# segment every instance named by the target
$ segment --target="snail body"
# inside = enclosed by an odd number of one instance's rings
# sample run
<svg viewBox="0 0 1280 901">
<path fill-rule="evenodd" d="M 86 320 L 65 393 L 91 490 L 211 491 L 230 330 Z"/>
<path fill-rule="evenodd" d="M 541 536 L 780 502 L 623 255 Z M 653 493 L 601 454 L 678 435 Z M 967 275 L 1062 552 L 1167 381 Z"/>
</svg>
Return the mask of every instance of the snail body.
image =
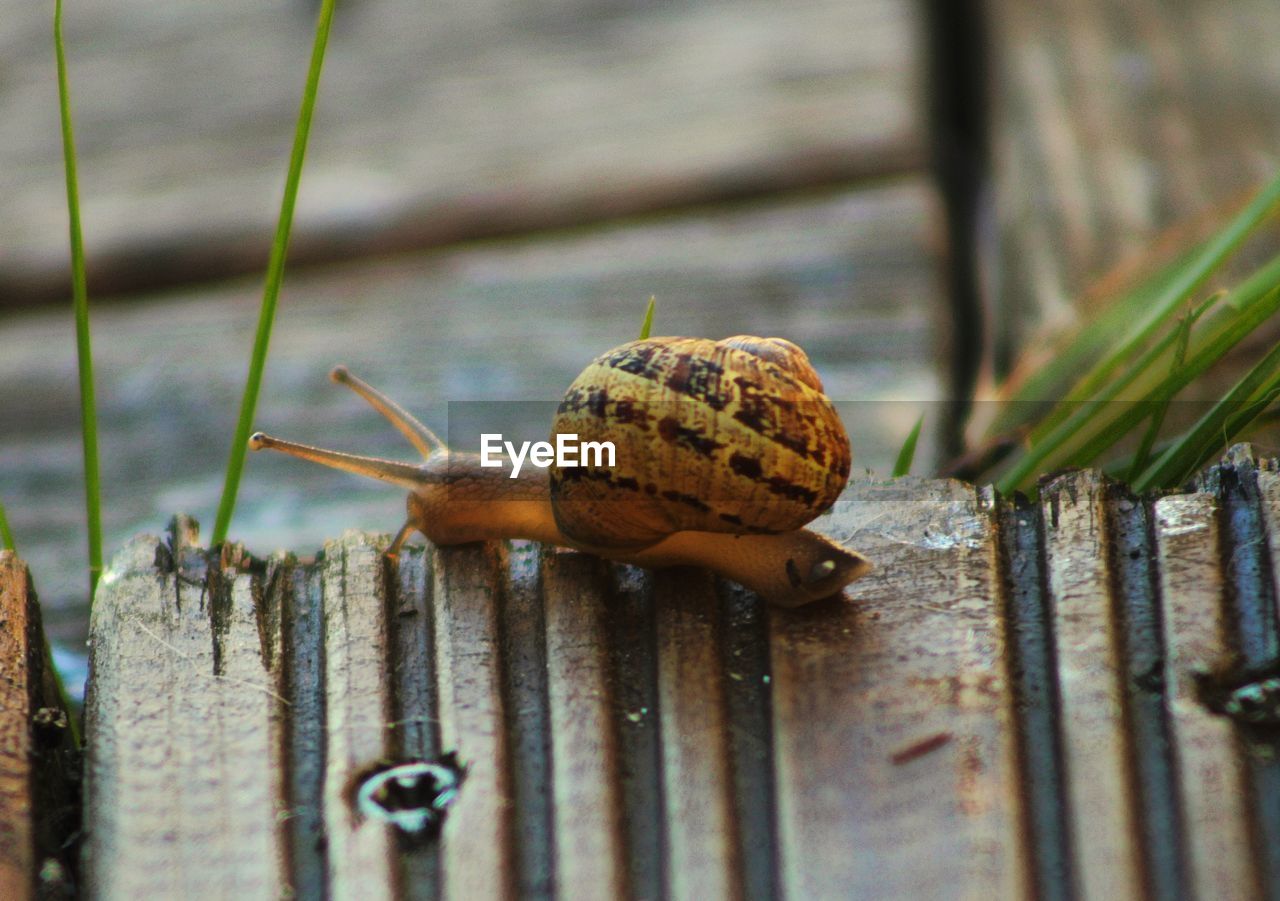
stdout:
<svg viewBox="0 0 1280 901">
<path fill-rule="evenodd" d="M 565 392 L 552 425 L 551 436 L 576 434 L 581 442 L 612 442 L 615 460 L 577 466 L 525 467 L 514 480 L 508 467 L 482 466 L 481 455 L 455 452 L 402 408 L 340 367 L 331 372 L 332 380 L 348 385 L 388 418 L 424 455 L 421 465 L 350 455 L 256 434 L 249 440 L 253 449 L 268 448 L 407 487 L 408 518 L 388 552 L 394 555 L 415 529 L 437 545 L 520 538 L 570 547 L 640 566 L 696 565 L 709 568 L 786 607 L 832 596 L 871 567 L 866 558 L 802 527 L 833 504 L 847 481 L 851 458 L 847 434 L 803 351 L 784 339 L 741 336 L 718 342 L 693 338 L 654 338 L 623 345 L 595 358 Z"/>
</svg>

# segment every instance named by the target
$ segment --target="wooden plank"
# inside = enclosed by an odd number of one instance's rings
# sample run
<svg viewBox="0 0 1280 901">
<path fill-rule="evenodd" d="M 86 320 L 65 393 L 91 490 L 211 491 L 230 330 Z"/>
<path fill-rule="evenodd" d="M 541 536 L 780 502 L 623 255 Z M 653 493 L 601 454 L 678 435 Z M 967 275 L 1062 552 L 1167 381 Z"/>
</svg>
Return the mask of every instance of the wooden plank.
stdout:
<svg viewBox="0 0 1280 901">
<path fill-rule="evenodd" d="M 495 587 L 501 584 L 499 567 L 506 561 L 493 545 L 482 548 L 437 548 L 433 570 L 435 575 L 437 672 L 442 748 L 455 752 L 467 769 L 464 788 L 445 822 L 442 837 L 442 896 L 452 901 L 514 898 L 517 891 L 511 777 L 504 704 L 501 688 L 501 656 Z"/>
<path fill-rule="evenodd" d="M 909 481 L 852 485 L 830 519 L 819 519 L 820 528 L 875 560 L 876 569 L 848 592 L 852 602 L 835 601 L 793 611 L 769 611 L 780 880 L 785 896 L 806 898 L 971 896 L 1004 898 L 1019 893 L 1026 877 L 1018 842 L 1013 733 L 1006 719 L 1013 704 L 1008 693 L 995 594 L 996 560 L 987 500 L 960 483 Z"/>
<path fill-rule="evenodd" d="M 390 655 L 382 552 L 387 545 L 360 533 L 348 532 L 338 541 L 327 543 L 324 552 L 324 650 L 325 726 L 326 737 L 323 812 L 328 851 L 328 887 L 334 898 L 395 898 L 394 834 L 385 822 L 361 816 L 352 803 L 354 789 L 375 764 L 392 756 L 391 724 L 394 720 L 388 671 Z"/>
<path fill-rule="evenodd" d="M 387 2 L 339 11 L 328 55 L 291 250 L 291 263 L 314 262 L 522 231 L 920 169 L 923 162 L 915 7 L 903 0 L 798 0 L 783 9 L 762 0 L 667 6 L 494 2 L 479 8 Z M 206 5 L 180 0 L 158 18 L 151 4 L 135 1 L 67 9 L 66 26 L 92 290 L 117 293 L 258 271 L 264 263 L 311 40 L 314 7 L 283 0 Z M 0 225 L 0 303 L 65 297 L 65 197 L 58 143 L 45 11 L 13 1 L 4 5 L 8 72 L 0 97 L 13 125 L 0 138 L 0 193 L 9 199 L 13 225 Z"/>
<path fill-rule="evenodd" d="M 710 573 L 676 567 L 659 574 L 656 580 L 658 680 L 658 695 L 662 751 L 667 897 L 742 899 L 742 848 L 734 801 L 729 719 L 721 642 L 724 629 Z"/>
<path fill-rule="evenodd" d="M 999 270 L 996 327 L 1016 343 L 1036 327 L 1073 321 L 1085 304 L 1077 304 L 1093 281 L 1113 266 L 1130 266 L 1167 227 L 1183 226 L 1221 206 L 1231 204 L 1275 173 L 1274 147 L 1280 135 L 1280 76 L 1251 64 L 1263 38 L 1280 28 L 1280 6 L 1255 0 L 1224 6 L 1207 0 L 1167 4 L 1096 0 L 1027 4 L 1006 0 L 987 7 L 997 68 L 992 112 L 994 209 L 1001 225 L 992 263 Z"/>
<path fill-rule="evenodd" d="M 1069 474 L 1047 485 L 1039 504 L 1000 508 L 993 493 L 947 481 L 858 482 L 818 525 L 834 538 L 871 556 L 878 568 L 841 598 L 798 610 L 768 610 L 767 634 L 704 574 L 682 569 L 648 576 L 568 551 L 545 554 L 539 574 L 531 547 L 434 549 L 430 570 L 414 552 L 391 584 L 378 556 L 384 540 L 352 533 L 312 566 L 281 560 L 269 568 L 234 551 L 211 579 L 198 548 L 158 554 L 155 539 L 139 539 L 111 567 L 95 622 L 86 867 L 90 888 L 110 897 L 124 890 L 176 891 L 190 885 L 254 896 L 302 884 L 336 896 L 483 898 L 649 895 L 806 898 L 956 896 L 1136 897 L 1172 884 L 1245 899 L 1267 894 L 1255 822 L 1271 777 L 1253 739 L 1206 701 L 1197 681 L 1205 669 L 1234 679 L 1234 609 L 1247 600 L 1225 582 L 1249 575 L 1233 562 L 1250 521 L 1273 530 L 1280 477 L 1263 465 L 1258 509 L 1240 507 L 1228 547 L 1217 505 L 1235 506 L 1253 459 L 1237 450 L 1202 493 L 1141 504 L 1091 473 Z M 411 838 L 353 813 L 350 796 L 361 775 L 389 756 L 454 753 L 467 771 L 438 838 Z M 316 881 L 311 860 L 284 856 L 307 837 L 297 805 L 322 803 L 327 842 L 313 847 L 326 878 Z M 323 579 L 324 629 L 306 625 L 311 596 L 278 592 L 309 570 Z M 528 785 L 539 765 L 512 759 L 516 747 L 549 749 L 547 797 Z M 319 774 L 309 790 L 306 756 L 283 757 L 284 740 L 311 736 Z M 543 632 L 547 680 L 524 685 L 541 656 L 512 647 Z M 306 667 L 290 655 L 323 665 L 323 705 L 307 699 Z M 1053 633 L 1028 639 L 1038 597 Z M 546 717 L 516 710 L 546 691 Z M 305 622 L 281 631 L 276 613 L 295 610 Z M 529 836 L 544 816 L 551 836 Z M 744 675 L 766 690 L 742 691 Z"/>
<path fill-rule="evenodd" d="M 1077 882 L 1084 898 L 1140 897 L 1143 889 L 1134 788 L 1130 780 L 1120 672 L 1121 650 L 1108 558 L 1109 535 L 1103 493 L 1096 473 L 1072 473 L 1055 480 L 1044 489 L 1046 552 L 1057 654 L 1062 728 L 1066 762 L 1067 797 L 1073 825 Z"/>
<path fill-rule="evenodd" d="M 1156 533 L 1160 565 L 1160 588 L 1163 599 L 1165 656 L 1164 671 L 1187 838 L 1193 896 L 1229 899 L 1258 897 L 1261 876 L 1250 850 L 1248 788 L 1232 721 L 1206 708 L 1196 679 L 1223 667 L 1232 658 L 1232 649 L 1221 562 L 1216 503 L 1212 495 L 1200 493 L 1162 498 L 1155 503 Z"/>
<path fill-rule="evenodd" d="M 93 626 L 93 682 L 86 706 L 86 731 L 92 738 L 86 754 L 85 801 L 91 824 L 84 847 L 84 879 L 95 897 L 171 897 L 197 894 L 276 898 L 288 883 L 278 809 L 282 770 L 278 670 L 263 644 L 279 648 L 260 616 L 249 574 L 236 572 L 237 554 L 228 558 L 219 578 L 209 581 L 205 552 L 197 546 L 194 524 L 177 522 L 170 545 L 142 535 L 121 553 L 101 579 Z"/>
<path fill-rule="evenodd" d="M 32 718 L 40 703 L 39 683 L 32 680 L 40 671 L 40 633 L 33 623 L 35 607 L 29 593 L 29 574 L 14 553 L 0 550 L 0 896 L 21 901 L 34 897 L 37 852 L 33 797 L 34 788 Z"/>
<path fill-rule="evenodd" d="M 597 558 L 569 551 L 550 551 L 543 557 L 542 586 L 545 606 L 548 685 L 553 771 L 555 858 L 555 889 L 559 898 L 608 899 L 629 897 L 621 788 L 619 780 L 617 738 L 614 721 L 615 705 L 604 620 L 606 599 L 603 564 Z"/>
</svg>

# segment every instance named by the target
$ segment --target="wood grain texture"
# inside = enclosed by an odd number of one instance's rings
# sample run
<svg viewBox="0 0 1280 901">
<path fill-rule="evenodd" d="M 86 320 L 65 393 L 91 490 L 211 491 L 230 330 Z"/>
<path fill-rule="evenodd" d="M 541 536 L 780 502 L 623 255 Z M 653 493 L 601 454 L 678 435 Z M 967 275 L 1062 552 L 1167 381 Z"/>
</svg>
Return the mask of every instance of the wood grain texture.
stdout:
<svg viewBox="0 0 1280 901">
<path fill-rule="evenodd" d="M 1204 708 L 1196 678 L 1229 668 L 1233 652 L 1221 565 L 1217 505 L 1212 495 L 1201 493 L 1162 498 L 1155 505 L 1156 539 L 1159 553 L 1164 610 L 1165 678 L 1175 751 L 1180 770 L 1180 789 L 1189 844 L 1189 868 L 1195 897 L 1256 898 L 1261 878 L 1250 850 L 1247 778 L 1231 721 Z"/>
<path fill-rule="evenodd" d="M 827 603 L 794 612 L 770 610 L 773 720 L 781 885 L 787 896 L 808 898 L 962 896 L 987 897 L 1016 893 L 1022 880 L 1015 811 L 1012 734 L 1007 728 L 1008 698 L 994 598 L 996 574 L 992 531 L 985 501 L 961 483 L 906 481 L 887 485 L 853 485 L 824 529 L 874 559 L 877 569 L 849 590 L 856 603 Z"/>
<path fill-rule="evenodd" d="M 491 2 L 429 9 L 405 0 L 369 0 L 336 12 L 291 248 L 292 263 L 320 262 L 533 229 L 920 169 L 923 157 L 914 6 L 902 0 L 801 0 L 783 9 L 759 0 L 731 4 L 643 5 Z M 111 293 L 259 271 L 265 260 L 312 35 L 315 6 L 297 2 L 173 3 L 158 17 L 150 3 L 133 0 L 68 8 L 65 24 L 93 287 Z M 46 11 L 5 0 L 0 43 L 11 72 L 0 92 L 12 126 L 0 138 L 0 193 L 9 199 L 13 225 L 0 225 L 0 303 L 65 297 L 65 209 Z"/>
<path fill-rule="evenodd" d="M 1264 854 L 1273 802 L 1264 733 L 1233 722 L 1203 690 L 1202 677 L 1239 678 L 1238 646 L 1261 641 L 1242 579 L 1275 576 L 1271 542 L 1280 493 L 1274 467 L 1237 448 L 1196 493 L 1141 502 L 1092 473 L 1071 473 L 1044 486 L 1041 502 L 1015 505 L 957 482 L 856 482 L 818 527 L 878 565 L 841 598 L 797 610 L 759 610 L 750 596 L 690 569 L 647 574 L 578 554 L 518 545 L 411 551 L 391 577 L 378 555 L 386 540 L 351 532 L 314 563 L 282 556 L 265 565 L 233 549 L 220 559 L 180 541 L 178 554 L 144 536 L 112 564 L 95 621 L 85 870 L 92 888 L 104 895 L 201 889 L 257 897 L 306 886 L 341 898 L 694 897 L 1144 897 L 1170 883 L 1216 897 L 1265 898 L 1276 886 Z M 453 751 L 467 771 L 438 837 L 409 837 L 354 812 L 351 795 L 361 775 L 389 758 L 433 760 Z M 1255 544 L 1262 570 L 1241 568 L 1242 542 Z M 1257 506 L 1240 507 L 1248 484 L 1257 486 Z"/>
<path fill-rule="evenodd" d="M 0 551 L 0 896 L 22 901 L 34 896 L 36 864 L 36 834 L 33 799 L 34 779 L 31 719 L 40 700 L 39 686 L 31 681 L 41 672 L 37 662 L 39 630 L 33 627 L 32 619 L 35 609 L 29 590 L 29 578 L 26 569 L 11 551 Z"/>
<path fill-rule="evenodd" d="M 354 792 L 375 763 L 392 757 L 392 688 L 388 678 L 390 653 L 382 554 L 385 544 L 353 531 L 325 545 L 323 563 L 325 584 L 323 621 L 324 649 L 325 732 L 327 737 L 322 804 L 328 850 L 328 886 L 335 898 L 389 898 L 395 895 L 393 844 L 396 836 L 386 823 L 362 816 L 353 806 Z"/>
<path fill-rule="evenodd" d="M 1056 642 L 1067 781 L 1066 801 L 1070 806 L 1077 857 L 1076 876 L 1085 898 L 1138 898 L 1143 890 L 1135 793 L 1128 767 L 1128 741 L 1119 668 L 1123 653 L 1107 547 L 1114 537 L 1108 530 L 1104 495 L 1097 475 L 1076 472 L 1048 485 L 1045 512 L 1046 554 Z"/>
<path fill-rule="evenodd" d="M 621 787 L 618 780 L 618 740 L 614 721 L 616 705 L 605 623 L 605 567 L 597 558 L 565 550 L 545 555 L 542 571 L 546 624 L 546 651 L 553 771 L 555 854 L 555 889 L 560 898 L 609 899 L 629 896 Z"/>
<path fill-rule="evenodd" d="M 741 836 L 734 804 L 729 715 L 721 646 L 724 629 L 710 573 L 679 567 L 660 572 L 656 580 L 658 667 L 658 690 L 666 844 L 664 857 L 667 895 L 674 898 L 713 898 L 736 899 L 743 897 Z"/>
<path fill-rule="evenodd" d="M 511 770 L 500 669 L 503 665 L 499 633 L 497 593 L 502 590 L 501 568 L 506 558 L 494 547 L 438 548 L 433 569 L 435 574 L 437 671 L 442 747 L 455 752 L 467 770 L 463 791 L 445 823 L 441 844 L 443 896 L 448 899 L 507 899 L 517 896 Z"/>
<path fill-rule="evenodd" d="M 94 897 L 275 897 L 286 882 L 283 838 L 278 817 L 282 767 L 279 724 L 283 705 L 271 656 L 264 653 L 264 643 L 272 643 L 247 574 L 236 569 L 240 554 L 226 560 L 210 582 L 206 552 L 195 545 L 194 525 L 179 521 L 167 546 L 151 536 L 138 536 L 102 576 L 95 616 L 94 680 L 87 703 L 86 808 L 94 812 L 84 848 L 84 882 Z"/>
</svg>

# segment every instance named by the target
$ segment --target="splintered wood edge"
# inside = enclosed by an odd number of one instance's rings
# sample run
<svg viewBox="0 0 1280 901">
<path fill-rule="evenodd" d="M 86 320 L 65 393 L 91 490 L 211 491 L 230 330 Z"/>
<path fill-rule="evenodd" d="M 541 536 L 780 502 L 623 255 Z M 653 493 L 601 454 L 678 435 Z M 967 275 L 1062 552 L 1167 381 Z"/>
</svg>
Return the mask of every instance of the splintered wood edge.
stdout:
<svg viewBox="0 0 1280 901">
<path fill-rule="evenodd" d="M 179 896 L 211 892 L 279 893 L 288 882 L 276 801 L 281 796 L 283 699 L 279 692 L 278 669 L 268 664 L 275 639 L 265 633 L 252 576 L 236 567 L 250 559 L 235 545 L 223 549 L 223 567 L 211 578 L 206 551 L 196 545 L 194 522 L 177 520 L 166 543 L 148 535 L 135 538 L 104 573 L 92 617 L 91 679 L 86 700 L 88 744 L 85 773 L 86 840 L 84 848 L 85 882 L 90 892 L 103 895 Z M 172 836 L 167 842 L 155 841 L 157 833 Z"/>
</svg>

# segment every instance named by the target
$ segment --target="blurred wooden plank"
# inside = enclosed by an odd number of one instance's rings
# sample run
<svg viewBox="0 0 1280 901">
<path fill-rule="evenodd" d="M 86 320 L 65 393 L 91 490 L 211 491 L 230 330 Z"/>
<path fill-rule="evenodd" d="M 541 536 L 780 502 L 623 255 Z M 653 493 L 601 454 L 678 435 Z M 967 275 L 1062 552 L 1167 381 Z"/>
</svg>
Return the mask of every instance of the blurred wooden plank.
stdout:
<svg viewBox="0 0 1280 901">
<path fill-rule="evenodd" d="M 281 793 L 282 774 L 278 661 L 264 654 L 264 641 L 279 647 L 278 640 L 266 634 L 245 575 L 236 571 L 236 555 L 217 568 L 217 580 L 207 583 L 206 552 L 196 546 L 195 524 L 177 521 L 168 546 L 147 535 L 134 540 L 102 576 L 94 617 L 94 678 L 87 702 L 86 809 L 92 812 L 84 848 L 84 881 L 95 898 L 203 896 L 276 897 L 286 883 L 284 842 L 276 802 Z"/>
<path fill-rule="evenodd" d="M 337 9 L 290 255 L 294 265 L 567 225 L 694 203 L 714 202 L 919 170 L 923 159 L 916 9 L 906 0 L 799 0 L 782 8 L 762 0 L 666 5 L 544 2 L 428 7 L 402 0 L 367 0 Z M 159 17 L 145 0 L 68 8 L 65 26 L 78 139 L 91 291 L 117 293 L 259 271 L 264 263 L 311 40 L 315 5 L 294 0 L 206 5 L 181 0 Z M 65 297 L 65 200 L 46 11 L 7 0 L 0 5 L 7 76 L 0 95 L 12 126 L 0 137 L 0 191 L 12 213 L 0 230 L 0 303 Z"/>
<path fill-rule="evenodd" d="M 298 440 L 407 459 L 413 451 L 360 401 L 325 379 L 329 366 L 342 361 L 440 430 L 478 408 L 448 402 L 480 401 L 500 432 L 542 440 L 556 400 L 592 356 L 636 336 L 647 297 L 657 295 L 656 329 L 669 334 L 723 336 L 742 333 L 781 334 L 804 345 L 853 430 L 857 467 L 886 472 L 924 405 L 939 397 L 930 306 L 939 295 L 934 269 L 935 209 L 931 188 L 914 177 L 832 194 L 682 216 L 288 275 L 256 425 Z M 118 547 L 135 532 L 161 529 L 176 509 L 211 517 L 217 505 L 261 291 L 257 279 L 157 299 L 146 305 L 104 305 L 93 313 L 106 549 Z M 26 559 L 39 578 L 47 623 L 73 650 L 81 646 L 85 618 L 82 465 L 74 347 L 66 312 L 0 319 L 0 423 L 0 493 Z M 257 549 L 316 548 L 350 527 L 390 530 L 402 520 L 402 500 L 382 485 L 264 455 L 250 456 L 234 523 L 235 534 Z M 917 459 L 932 453 L 926 433 Z M 456 437 L 474 450 L 478 437 Z"/>
<path fill-rule="evenodd" d="M 1275 174 L 1280 126 L 1280 73 L 1254 64 L 1280 25 L 1280 7 L 1264 0 L 1246 0 L 1226 6 L 1206 0 L 1170 4 L 1128 3 L 1117 0 L 1073 0 L 1044 4 L 997 2 L 987 7 L 997 68 L 993 109 L 993 204 L 999 227 L 993 263 L 999 270 L 996 325 L 1007 340 L 1025 339 L 1038 326 L 1071 323 L 1081 308 L 1077 303 L 1094 280 L 1115 265 L 1132 263 L 1163 231 L 1233 202 Z"/>
<path fill-rule="evenodd" d="M 604 566 L 597 558 L 574 552 L 553 552 L 544 556 L 542 589 L 545 603 L 548 685 L 553 771 L 556 891 L 560 898 L 609 899 L 631 896 L 627 881 L 626 850 L 614 714 L 615 703 L 605 626 Z"/>
<path fill-rule="evenodd" d="M 973 896 L 1006 897 L 1019 893 L 1025 878 L 1017 815 L 1013 735 L 1007 717 L 1012 704 L 1006 679 L 995 595 L 997 576 L 988 500 L 960 483 L 907 480 L 895 483 L 852 485 L 830 520 L 820 519 L 823 530 L 870 556 L 877 568 L 849 591 L 857 603 L 825 603 L 793 611 L 770 610 L 773 720 L 781 887 L 787 896 L 808 898 Z"/>
<path fill-rule="evenodd" d="M 1077 881 L 1085 898 L 1140 897 L 1143 885 L 1134 792 L 1128 767 L 1129 752 L 1119 671 L 1122 649 L 1108 558 L 1108 543 L 1114 540 L 1106 524 L 1105 499 L 1096 473 L 1073 473 L 1047 485 L 1045 506 L 1046 552 L 1057 650 L 1063 737 L 1067 770 L 1067 796 L 1073 823 Z"/>
<path fill-rule="evenodd" d="M 1233 653 L 1221 565 L 1217 505 L 1212 495 L 1200 493 L 1162 498 L 1155 503 L 1156 530 L 1164 603 L 1165 681 L 1175 753 L 1181 771 L 1179 786 L 1188 841 L 1188 864 L 1194 896 L 1229 899 L 1258 897 L 1261 876 L 1250 849 L 1248 787 L 1232 721 L 1204 707 L 1196 679 L 1226 666 Z"/>
</svg>

